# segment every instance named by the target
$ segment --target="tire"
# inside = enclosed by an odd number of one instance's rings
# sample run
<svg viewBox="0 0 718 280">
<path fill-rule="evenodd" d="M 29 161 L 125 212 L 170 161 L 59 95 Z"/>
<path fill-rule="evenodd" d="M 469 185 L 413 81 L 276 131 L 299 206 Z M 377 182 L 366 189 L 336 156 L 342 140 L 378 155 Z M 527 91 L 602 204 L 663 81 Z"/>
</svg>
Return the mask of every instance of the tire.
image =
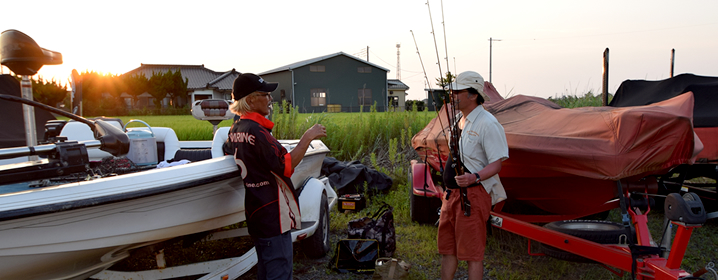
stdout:
<svg viewBox="0 0 718 280">
<path fill-rule="evenodd" d="M 409 187 L 410 205 L 410 212 L 411 220 L 420 224 L 434 224 L 438 221 L 439 217 L 439 209 L 441 206 L 441 202 L 438 198 L 434 198 L 414 195 L 413 190 L 413 177 L 411 172 L 409 172 L 409 179 L 408 183 Z"/>
<path fill-rule="evenodd" d="M 321 207 L 320 211 L 319 224 L 317 229 L 312 236 L 302 241 L 301 242 L 302 249 L 305 255 L 311 258 L 320 258 L 326 255 L 330 248 L 329 228 L 330 218 L 328 211 L 327 195 L 323 192 L 321 200 Z"/>
<path fill-rule="evenodd" d="M 546 228 L 601 244 L 618 244 L 622 241 L 625 241 L 625 237 L 626 231 L 622 224 L 606 221 L 582 220 L 565 220 L 548 223 L 544 227 Z M 573 262 L 592 263 L 596 261 L 594 261 L 578 255 L 564 251 L 548 245 L 542 244 L 543 250 L 546 255 L 554 258 Z"/>
<path fill-rule="evenodd" d="M 606 210 L 608 211 L 605 211 L 593 214 L 580 218 L 578 219 L 583 220 L 605 220 L 609 217 L 610 213 L 610 210 Z"/>
</svg>

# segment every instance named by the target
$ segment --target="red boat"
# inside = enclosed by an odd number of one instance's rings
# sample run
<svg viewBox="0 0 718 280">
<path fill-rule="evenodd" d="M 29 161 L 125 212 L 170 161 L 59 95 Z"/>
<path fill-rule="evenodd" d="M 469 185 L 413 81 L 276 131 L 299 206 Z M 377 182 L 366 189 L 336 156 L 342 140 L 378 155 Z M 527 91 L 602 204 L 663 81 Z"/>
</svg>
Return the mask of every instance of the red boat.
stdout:
<svg viewBox="0 0 718 280">
<path fill-rule="evenodd" d="M 678 229 L 671 245 L 670 231 L 665 231 L 660 245 L 656 246 L 647 227 L 647 213 L 652 210 L 648 194 L 657 192 L 657 177 L 679 166 L 691 166 L 704 148 L 693 127 L 694 94 L 687 92 L 666 100 L 648 105 L 619 108 L 601 107 L 566 109 L 544 99 L 524 96 L 503 99 L 489 82 L 484 87 L 493 101 L 484 105 L 504 127 L 509 147 L 509 159 L 503 162 L 500 177 L 509 198 L 494 206 L 490 219 L 492 226 L 529 238 L 529 255 L 543 255 L 531 252 L 531 239 L 543 243 L 545 255 L 567 260 L 587 259 L 601 264 L 619 277 L 629 271 L 635 279 L 697 279 L 708 270 L 689 273 L 680 268 L 692 231 L 702 226 L 708 216 L 698 195 L 690 192 L 682 196 L 675 193 L 668 194 L 664 206 L 664 217 Z M 438 116 L 411 140 L 423 162 L 412 160 L 410 172 L 412 221 L 435 222 L 443 190 L 433 182 L 440 182 L 442 168 L 449 155 L 448 142 L 452 120 L 445 112 L 450 106 L 444 106 Z M 613 208 L 620 208 L 623 224 L 604 221 L 572 220 L 592 214 L 604 213 Z M 551 222 L 542 227 L 531 222 Z"/>
<path fill-rule="evenodd" d="M 528 222 L 547 222 L 582 217 L 603 212 L 617 207 L 616 181 L 620 180 L 631 189 L 638 188 L 653 193 L 658 189 L 654 175 L 664 174 L 676 166 L 693 163 L 697 154 L 702 150 L 702 144 L 695 135 L 692 123 L 693 107 L 693 96 L 690 92 L 652 105 L 617 108 L 611 107 L 588 107 L 571 109 L 563 108 L 546 99 L 521 95 L 503 99 L 489 82 L 485 84 L 492 101 L 483 105 L 504 126 L 509 148 L 509 159 L 503 162 L 499 175 L 508 196 L 506 204 L 499 204 L 495 211 L 504 210 L 507 214 Z M 416 161 L 412 162 L 413 212 L 419 221 L 435 221 L 436 200 L 443 193 L 434 180 L 446 162 L 449 152 L 447 144 L 450 133 L 446 110 L 448 106 L 444 106 L 438 116 L 428 124 L 426 128 L 413 137 L 412 144 L 426 164 Z M 524 215 L 527 206 L 534 215 Z M 519 207 L 524 211 L 514 211 Z"/>
</svg>

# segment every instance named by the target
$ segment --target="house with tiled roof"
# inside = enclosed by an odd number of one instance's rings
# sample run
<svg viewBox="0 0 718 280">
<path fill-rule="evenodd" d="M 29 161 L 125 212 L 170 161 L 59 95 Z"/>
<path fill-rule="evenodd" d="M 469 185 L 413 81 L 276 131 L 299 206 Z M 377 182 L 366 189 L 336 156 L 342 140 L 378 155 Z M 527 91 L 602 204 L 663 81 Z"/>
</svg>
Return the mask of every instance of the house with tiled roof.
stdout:
<svg viewBox="0 0 718 280">
<path fill-rule="evenodd" d="M 231 94 L 234 79 L 241 74 L 234 69 L 223 72 L 219 72 L 206 68 L 203 65 L 141 64 L 141 66 L 122 75 L 129 75 L 144 74 L 147 78 L 151 77 L 154 73 L 165 73 L 171 70 L 172 72 L 180 71 L 183 79 L 188 80 L 188 95 L 175 101 L 180 106 L 192 103 L 197 100 L 210 99 L 220 99 L 231 100 Z M 140 107 L 143 104 L 151 105 L 152 96 L 147 93 L 145 93 L 140 96 Z M 166 106 L 170 102 L 169 96 L 161 103 Z M 129 95 L 123 93 L 122 97 L 132 100 Z"/>
<path fill-rule="evenodd" d="M 377 104 L 377 111 L 387 111 L 389 107 L 387 74 L 390 70 L 343 52 L 331 54 L 301 61 L 258 73 L 265 80 L 269 82 L 278 82 L 279 86 L 272 94 L 273 99 L 277 102 L 285 101 L 298 108 L 300 113 L 323 112 L 358 112 L 362 107 L 364 111 L 369 111 L 371 105 Z"/>
<path fill-rule="evenodd" d="M 405 84 L 397 79 L 387 79 L 388 89 L 388 103 L 389 109 L 395 111 L 400 111 L 398 112 L 404 111 L 405 107 L 405 99 L 408 94 L 406 91 L 410 88 Z"/>
</svg>

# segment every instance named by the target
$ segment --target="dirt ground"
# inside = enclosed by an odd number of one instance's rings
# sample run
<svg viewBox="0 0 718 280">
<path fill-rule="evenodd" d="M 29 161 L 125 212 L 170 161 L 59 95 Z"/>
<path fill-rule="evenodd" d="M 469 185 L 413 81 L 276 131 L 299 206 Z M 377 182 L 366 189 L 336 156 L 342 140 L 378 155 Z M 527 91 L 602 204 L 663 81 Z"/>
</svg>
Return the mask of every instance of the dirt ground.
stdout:
<svg viewBox="0 0 718 280">
<path fill-rule="evenodd" d="M 316 259 L 308 258 L 295 247 L 293 278 L 299 280 L 313 279 L 320 280 L 336 280 L 353 279 L 357 280 L 368 279 L 372 279 L 372 274 L 356 274 L 350 273 L 344 274 L 331 270 L 329 265 L 334 252 L 331 252 L 322 258 Z M 437 260 L 437 262 L 428 266 L 420 264 L 412 264 L 412 270 L 440 270 L 438 264 L 440 260 Z M 236 280 L 251 280 L 256 279 L 256 266 L 249 271 Z M 454 278 L 459 280 L 467 279 L 468 275 L 466 269 L 459 268 Z M 332 250 L 334 249 L 339 238 L 333 231 L 331 237 Z M 485 268 L 484 273 L 484 279 L 491 280 L 494 278 L 488 276 L 489 270 Z M 412 279 L 411 276 L 406 279 Z"/>
</svg>

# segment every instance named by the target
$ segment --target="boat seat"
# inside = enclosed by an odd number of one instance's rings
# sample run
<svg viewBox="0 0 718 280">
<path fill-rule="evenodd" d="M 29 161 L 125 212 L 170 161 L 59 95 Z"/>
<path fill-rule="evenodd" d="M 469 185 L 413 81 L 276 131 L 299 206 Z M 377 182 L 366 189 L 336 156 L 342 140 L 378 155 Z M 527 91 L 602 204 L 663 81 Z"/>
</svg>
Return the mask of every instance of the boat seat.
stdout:
<svg viewBox="0 0 718 280">
<path fill-rule="evenodd" d="M 179 140 L 175 132 L 172 128 L 164 127 L 152 127 L 152 131 L 154 135 L 157 144 L 158 154 L 157 152 L 159 162 L 166 160 L 173 159 L 177 151 L 180 150 Z M 149 127 L 131 127 L 126 129 L 129 131 L 140 130 L 149 131 Z"/>
<path fill-rule="evenodd" d="M 174 156 L 173 161 L 178 161 L 184 159 L 191 161 L 197 161 L 204 160 L 212 158 L 216 158 L 224 156 L 224 153 L 222 147 L 228 136 L 229 127 L 220 127 L 216 131 L 211 144 L 211 149 L 181 149 L 176 152 Z"/>
<path fill-rule="evenodd" d="M 176 152 L 172 161 L 188 160 L 192 162 L 204 160 L 211 158 L 211 149 L 199 148 L 201 149 L 180 149 Z"/>
<path fill-rule="evenodd" d="M 223 150 L 223 145 L 226 141 L 228 137 L 228 134 L 230 127 L 219 127 L 215 133 L 213 138 L 211 151 L 212 153 L 212 158 L 216 158 L 225 156 L 225 154 Z"/>
</svg>

